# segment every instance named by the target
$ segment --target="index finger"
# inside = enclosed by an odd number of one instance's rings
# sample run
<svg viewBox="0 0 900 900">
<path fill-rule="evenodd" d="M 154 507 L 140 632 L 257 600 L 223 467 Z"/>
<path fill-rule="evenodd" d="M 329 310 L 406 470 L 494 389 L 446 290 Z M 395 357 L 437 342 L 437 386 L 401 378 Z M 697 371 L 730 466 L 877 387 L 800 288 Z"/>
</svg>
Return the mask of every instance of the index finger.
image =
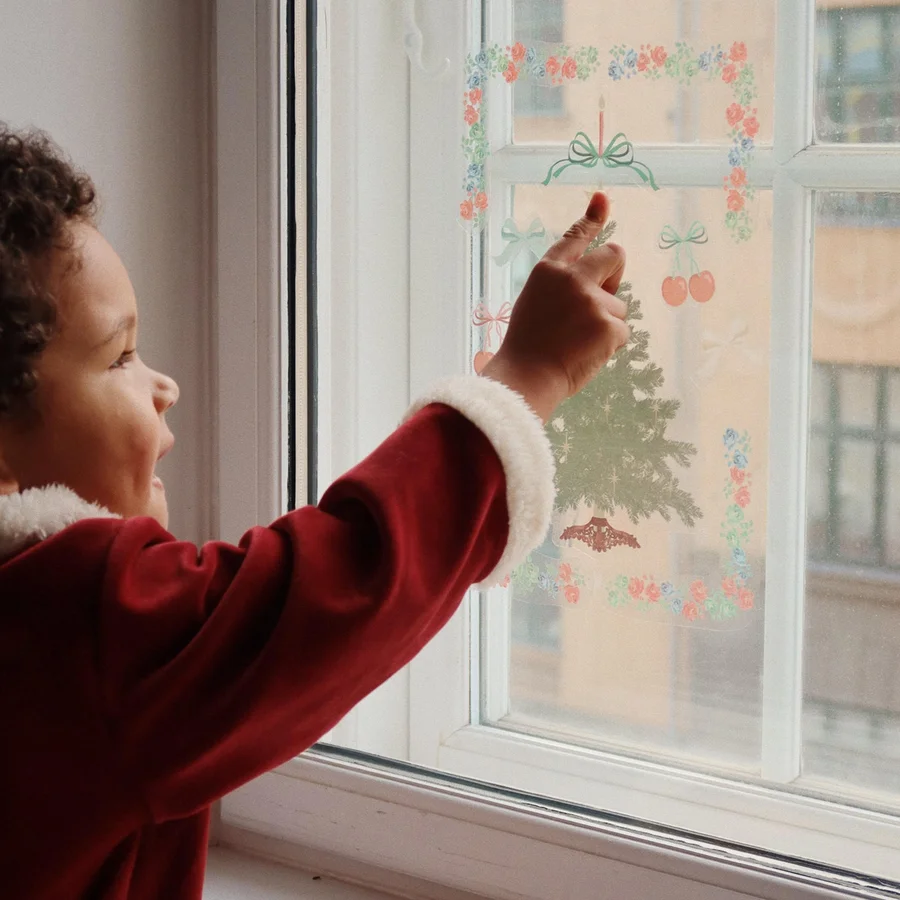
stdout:
<svg viewBox="0 0 900 900">
<path fill-rule="evenodd" d="M 547 252 L 543 258 L 570 263 L 580 259 L 593 239 L 599 235 L 608 218 L 609 210 L 609 200 L 603 192 L 594 192 L 586 211 Z"/>
</svg>

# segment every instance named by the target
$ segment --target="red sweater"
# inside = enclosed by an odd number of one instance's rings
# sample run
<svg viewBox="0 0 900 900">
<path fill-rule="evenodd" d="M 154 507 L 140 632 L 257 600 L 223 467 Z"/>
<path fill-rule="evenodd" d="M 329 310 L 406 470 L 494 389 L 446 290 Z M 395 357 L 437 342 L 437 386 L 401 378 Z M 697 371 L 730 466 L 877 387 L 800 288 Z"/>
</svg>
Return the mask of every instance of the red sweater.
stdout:
<svg viewBox="0 0 900 900">
<path fill-rule="evenodd" d="M 177 540 L 150 518 L 122 520 L 89 505 L 64 488 L 47 488 L 0 499 L 0 708 L 4 737 L 0 759 L 0 881 L 3 900 L 196 900 L 201 896 L 211 802 L 304 750 L 338 722 L 357 702 L 410 660 L 450 618 L 470 584 L 515 561 L 543 536 L 552 469 L 537 421 L 511 392 L 491 383 L 474 386 L 477 402 L 457 404 L 485 430 L 446 405 L 430 405 L 407 422 L 362 463 L 331 486 L 319 505 L 293 511 L 266 528 L 254 528 L 235 546 L 214 542 L 201 547 Z M 488 421 L 493 400 L 509 409 L 493 409 L 501 424 Z M 532 458 L 522 466 L 522 446 L 532 447 Z M 529 495 L 528 478 L 541 482 Z"/>
</svg>

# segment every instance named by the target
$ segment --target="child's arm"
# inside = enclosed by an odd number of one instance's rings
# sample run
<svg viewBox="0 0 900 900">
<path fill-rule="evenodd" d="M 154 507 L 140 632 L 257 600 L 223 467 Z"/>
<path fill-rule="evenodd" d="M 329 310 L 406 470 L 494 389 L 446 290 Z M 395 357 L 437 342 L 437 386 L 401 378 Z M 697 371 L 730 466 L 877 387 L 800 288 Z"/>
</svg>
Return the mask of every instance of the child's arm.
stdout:
<svg viewBox="0 0 900 900">
<path fill-rule="evenodd" d="M 303 750 L 331 728 L 351 707 L 410 660 L 450 618 L 471 583 L 505 575 L 545 536 L 552 505 L 553 459 L 540 423 L 563 397 L 583 386 L 588 371 L 624 341 L 617 302 L 600 289 L 619 277 L 622 257 L 615 250 L 573 272 L 563 254 L 577 258 L 606 215 L 605 205 L 552 250 L 522 294 L 491 378 L 452 379 L 366 460 L 331 486 L 318 506 L 293 511 L 269 527 L 250 530 L 238 547 L 214 543 L 201 548 L 175 541 L 150 519 L 87 525 L 93 529 L 115 529 L 102 590 L 99 667 L 120 760 L 157 821 L 186 815 Z"/>
</svg>

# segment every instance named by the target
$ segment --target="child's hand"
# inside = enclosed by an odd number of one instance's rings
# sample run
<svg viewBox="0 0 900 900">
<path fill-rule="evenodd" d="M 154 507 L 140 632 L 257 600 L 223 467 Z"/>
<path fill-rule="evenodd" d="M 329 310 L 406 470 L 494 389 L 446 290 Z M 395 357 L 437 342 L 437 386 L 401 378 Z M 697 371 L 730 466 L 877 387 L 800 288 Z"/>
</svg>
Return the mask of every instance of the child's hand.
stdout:
<svg viewBox="0 0 900 900">
<path fill-rule="evenodd" d="M 506 336 L 500 349 L 483 370 L 482 374 L 519 392 L 545 422 L 561 402 L 587 385 L 630 336 L 630 327 L 625 324 L 626 304 L 615 296 L 624 271 L 625 253 L 617 244 L 606 244 L 588 254 L 583 255 L 591 240 L 599 234 L 608 216 L 609 204 L 605 194 L 594 193 L 586 212 L 546 254 L 533 270 L 514 307 Z"/>
</svg>

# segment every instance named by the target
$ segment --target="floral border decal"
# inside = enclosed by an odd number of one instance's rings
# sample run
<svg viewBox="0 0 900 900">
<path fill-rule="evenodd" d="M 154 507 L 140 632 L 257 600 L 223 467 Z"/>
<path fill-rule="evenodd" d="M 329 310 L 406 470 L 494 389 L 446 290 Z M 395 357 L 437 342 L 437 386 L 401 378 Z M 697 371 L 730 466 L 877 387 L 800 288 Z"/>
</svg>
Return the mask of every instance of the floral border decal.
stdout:
<svg viewBox="0 0 900 900">
<path fill-rule="evenodd" d="M 753 102 L 758 95 L 754 69 L 744 42 L 734 42 L 728 51 L 717 45 L 697 53 L 684 42 L 677 42 L 672 52 L 660 45 L 641 45 L 638 50 L 622 44 L 611 49 L 606 70 L 611 80 L 616 82 L 638 77 L 648 79 L 669 78 L 686 85 L 698 78 L 721 80 L 731 87 L 733 101 L 725 111 L 729 140 L 728 161 L 731 171 L 723 183 L 726 205 L 725 224 L 737 242 L 749 240 L 753 232 L 753 223 L 746 204 L 756 196 L 748 175 L 760 126 Z M 600 50 L 590 46 L 575 47 L 568 45 L 526 47 L 519 42 L 507 47 L 494 43 L 467 57 L 465 64 L 466 87 L 463 98 L 463 116 L 467 131 L 462 143 L 466 164 L 459 214 L 464 223 L 478 229 L 485 227 L 489 204 L 485 168 L 490 151 L 485 124 L 486 109 L 484 89 L 489 79 L 501 77 L 509 84 L 528 78 L 552 86 L 559 86 L 574 80 L 586 81 L 602 67 Z"/>
<path fill-rule="evenodd" d="M 724 494 L 728 501 L 720 532 L 730 551 L 719 586 L 712 587 L 702 578 L 695 579 L 684 589 L 666 581 L 660 582 L 651 577 L 620 575 L 614 581 L 607 598 L 611 606 L 618 608 L 628 607 L 646 610 L 655 607 L 662 608 L 689 621 L 704 619 L 723 621 L 754 608 L 755 596 L 749 585 L 752 574 L 745 547 L 753 532 L 753 523 L 745 512 L 751 501 L 752 478 L 749 469 L 750 441 L 748 433 L 729 428 L 724 432 L 723 441 L 727 474 L 724 480 Z"/>
</svg>

